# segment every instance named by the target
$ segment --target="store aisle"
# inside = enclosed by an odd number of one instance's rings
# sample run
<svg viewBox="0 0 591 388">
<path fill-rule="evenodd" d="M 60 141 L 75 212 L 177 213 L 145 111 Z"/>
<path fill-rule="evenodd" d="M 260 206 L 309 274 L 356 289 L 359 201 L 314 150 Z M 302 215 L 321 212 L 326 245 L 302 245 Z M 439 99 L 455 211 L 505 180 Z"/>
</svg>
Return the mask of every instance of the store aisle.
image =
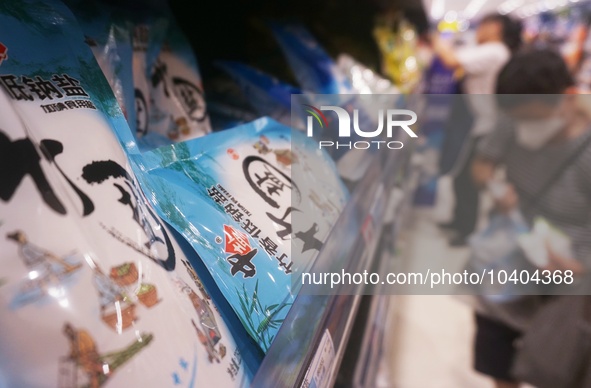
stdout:
<svg viewBox="0 0 591 388">
<path fill-rule="evenodd" d="M 471 308 L 457 297 L 444 295 L 409 295 L 397 297 L 397 307 L 392 320 L 395 332 L 391 341 L 393 348 L 392 367 L 390 381 L 394 388 L 485 388 L 494 387 L 491 380 L 472 370 L 472 340 L 475 330 Z M 461 269 L 468 257 L 468 249 L 448 248 L 446 237 L 433 220 L 429 209 L 415 209 L 413 216 L 413 224 L 406 240 L 407 247 L 405 256 L 410 268 L 424 265 L 425 260 L 433 261 L 431 265 L 435 265 L 444 260 L 447 268 Z"/>
<path fill-rule="evenodd" d="M 396 314 L 396 335 L 393 346 L 395 347 L 391 380 L 394 388 L 493 388 L 491 380 L 472 370 L 472 340 L 474 332 L 473 316 L 469 307 L 451 296 L 419 296 L 413 295 L 400 298 L 401 307 Z"/>
<path fill-rule="evenodd" d="M 392 328 L 388 341 L 390 345 L 387 353 L 388 365 L 382 366 L 380 379 L 377 386 L 381 388 L 494 388 L 493 380 L 474 371 L 472 367 L 473 353 L 473 340 L 475 329 L 473 310 L 463 296 L 439 295 L 401 295 L 393 297 L 393 307 L 390 314 L 389 321 Z M 412 222 L 405 237 L 404 255 L 407 270 L 426 268 L 425 264 L 436 267 L 445 261 L 445 267 L 449 270 L 461 270 L 468 259 L 469 253 L 468 248 L 449 248 L 446 234 L 439 228 L 434 220 L 430 208 L 413 209 Z M 535 388 L 524 383 L 521 388 Z M 481 215 L 489 205 L 485 202 Z"/>
</svg>

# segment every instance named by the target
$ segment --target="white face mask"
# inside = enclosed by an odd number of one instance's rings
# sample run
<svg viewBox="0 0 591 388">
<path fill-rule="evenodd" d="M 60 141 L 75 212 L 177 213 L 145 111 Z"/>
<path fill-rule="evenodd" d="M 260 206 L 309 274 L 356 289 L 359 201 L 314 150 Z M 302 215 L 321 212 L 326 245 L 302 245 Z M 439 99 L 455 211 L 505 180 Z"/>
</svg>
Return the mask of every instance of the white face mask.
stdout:
<svg viewBox="0 0 591 388">
<path fill-rule="evenodd" d="M 559 117 L 551 117 L 553 118 L 522 121 L 518 122 L 516 127 L 517 133 L 517 142 L 523 147 L 527 149 L 534 150 L 540 149 L 543 146 L 564 128 L 566 124 L 563 118 Z"/>
</svg>

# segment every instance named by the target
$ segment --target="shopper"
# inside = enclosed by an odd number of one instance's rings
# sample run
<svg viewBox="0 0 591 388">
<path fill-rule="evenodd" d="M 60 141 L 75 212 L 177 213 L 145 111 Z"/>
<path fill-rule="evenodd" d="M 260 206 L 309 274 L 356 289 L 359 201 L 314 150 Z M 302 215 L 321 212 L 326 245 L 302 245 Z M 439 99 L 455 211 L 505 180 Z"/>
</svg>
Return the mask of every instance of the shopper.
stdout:
<svg viewBox="0 0 591 388">
<path fill-rule="evenodd" d="M 490 95 L 494 93 L 497 74 L 510 57 L 511 53 L 521 46 L 521 24 L 505 15 L 491 14 L 482 18 L 476 31 L 477 45 L 455 49 L 437 36 L 434 40 L 434 49 L 445 65 L 464 74 L 462 84 L 462 92 L 468 95 L 465 103 L 469 110 L 459 116 L 471 115 L 474 119 L 469 121 L 470 127 L 467 134 L 458 132 L 462 131 L 461 122 L 467 122 L 457 115 L 452 115 L 453 122 L 447 129 L 446 137 L 453 142 L 464 142 L 458 155 L 453 155 L 456 161 L 453 168 L 455 204 L 452 221 L 447 226 L 456 231 L 457 235 L 451 242 L 452 246 L 465 245 L 467 236 L 474 231 L 477 221 L 479 205 L 479 194 L 471 179 L 470 167 L 476 145 L 481 138 L 492 130 L 496 116 L 494 100 Z M 450 151 L 458 154 L 457 147 L 451 146 Z M 462 110 L 464 104 L 459 104 Z"/>
<path fill-rule="evenodd" d="M 582 274 L 591 263 L 591 159 L 591 133 L 590 119 L 575 88 L 573 79 L 561 57 L 548 49 L 532 49 L 515 54 L 499 74 L 496 88 L 498 105 L 506 116 L 505 120 L 479 144 L 472 170 L 475 183 L 483 188 L 490 182 L 497 168 L 503 166 L 506 170 L 507 185 L 504 194 L 499 196 L 496 205 L 498 211 L 507 213 L 518 209 L 528 223 L 541 216 L 568 236 L 572 243 L 573 257 L 562 257 L 546 246 L 549 256 L 548 269 L 572 270 L 576 274 Z M 523 299 L 523 306 L 502 317 L 491 302 L 481 305 L 483 314 L 476 316 L 477 330 L 475 345 L 475 369 L 496 379 L 497 387 L 518 387 L 510 372 L 515 355 L 515 341 L 521 337 L 532 316 L 540 310 L 533 309 L 533 314 L 528 314 L 527 299 Z"/>
</svg>

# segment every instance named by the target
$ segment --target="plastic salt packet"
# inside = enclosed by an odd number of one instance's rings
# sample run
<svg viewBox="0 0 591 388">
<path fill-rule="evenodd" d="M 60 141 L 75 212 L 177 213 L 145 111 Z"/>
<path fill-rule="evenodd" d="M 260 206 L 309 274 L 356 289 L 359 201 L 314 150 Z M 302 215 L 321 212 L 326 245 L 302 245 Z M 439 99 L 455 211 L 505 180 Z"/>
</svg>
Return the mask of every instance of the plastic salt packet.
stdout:
<svg viewBox="0 0 591 388">
<path fill-rule="evenodd" d="M 149 126 L 150 130 L 164 135 L 174 141 L 180 141 L 197 137 L 210 133 L 211 129 L 203 91 L 203 87 L 196 60 L 190 45 L 170 15 L 169 16 L 169 23 L 166 35 L 159 54 L 151 68 L 149 81 L 151 105 Z"/>
<path fill-rule="evenodd" d="M 213 234 L 203 238 L 212 227 L 213 220 L 227 216 L 226 210 L 237 214 L 236 210 L 209 206 L 212 213 L 201 211 L 198 207 L 186 206 L 194 202 L 196 184 L 204 184 L 195 174 L 190 182 L 168 174 L 175 169 L 168 157 L 184 161 L 189 171 L 197 171 L 206 166 L 211 177 L 231 179 L 235 171 L 219 169 L 217 164 L 210 166 L 205 162 L 218 157 L 216 152 L 221 150 L 220 156 L 241 160 L 237 150 L 243 148 L 256 155 L 267 155 L 260 160 L 253 156 L 253 169 L 262 168 L 268 173 L 264 158 L 271 158 L 276 172 L 285 169 L 289 170 L 293 159 L 301 151 L 300 160 L 312 159 L 316 162 L 306 163 L 309 182 L 314 182 L 311 172 L 322 173 L 316 177 L 319 188 L 308 193 L 313 205 L 302 203 L 297 211 L 304 211 L 306 206 L 317 206 L 321 211 L 314 212 L 320 219 L 301 234 L 302 240 L 308 236 L 304 232 L 310 232 L 312 250 L 301 240 L 300 247 L 308 252 L 303 256 L 309 260 L 318 252 L 320 241 L 326 237 L 344 204 L 346 191 L 336 176 L 334 166 L 324 153 L 318 153 L 313 143 L 303 143 L 298 152 L 291 152 L 291 129 L 268 120 L 264 120 L 225 133 L 221 136 L 211 136 L 190 142 L 161 148 L 149 153 L 139 154 L 135 141 L 124 127 L 116 127 L 115 131 L 130 157 L 137 162 L 135 170 L 147 193 L 147 197 L 152 200 L 160 215 L 186 237 L 201 256 L 222 292 L 240 318 L 246 329 L 264 351 L 268 348 L 294 297 L 289 293 L 291 282 L 291 263 L 289 257 L 291 230 L 291 210 L 296 211 L 289 205 L 291 185 L 270 190 L 268 202 L 260 205 L 272 207 L 263 214 L 264 220 L 256 219 L 250 229 L 259 227 L 267 231 L 267 236 L 261 246 L 248 252 L 254 255 L 260 250 L 259 257 L 267 255 L 268 259 L 261 273 L 261 290 L 271 290 L 276 295 L 270 300 L 279 302 L 266 305 L 273 313 L 254 303 L 260 301 L 257 282 L 232 282 L 242 287 L 238 299 L 235 288 L 228 287 L 231 283 L 226 276 L 230 273 L 225 265 L 218 270 L 212 263 L 220 260 L 220 253 L 210 249 L 222 237 Z M 133 56 L 148 64 L 153 56 L 150 42 L 157 40 L 158 33 L 147 27 L 143 29 L 135 28 L 134 43 L 137 52 Z M 242 205 L 255 210 L 260 201 L 251 195 L 242 198 Z M 280 191 L 290 193 L 284 197 L 284 206 L 280 208 L 272 199 Z M 280 145 L 270 144 L 271 134 L 280 133 Z M 284 278 L 275 282 L 270 274 L 282 271 Z M 227 248 L 224 255 L 243 252 Z M 234 217 L 235 230 L 240 230 L 240 221 Z M 281 254 L 277 253 L 280 245 L 286 247 Z M 243 270 L 248 274 L 252 273 L 247 264 Z M 290 179 L 289 174 L 283 172 L 282 179 Z M 223 229 L 224 237 L 232 229 Z M 153 21 L 152 26 L 159 26 L 158 21 Z M 227 149 L 228 140 L 234 145 Z M 193 263 L 197 266 L 201 262 L 196 259 Z M 202 157 L 206 152 L 211 158 Z M 140 147 L 145 135 L 138 143 Z M 302 136 L 295 136 L 302 141 Z"/>
<path fill-rule="evenodd" d="M 120 25 L 132 29 L 128 32 L 131 36 L 132 48 L 132 70 L 134 90 L 134 96 L 136 115 L 136 137 L 140 139 L 149 135 L 153 136 L 162 144 L 169 142 L 168 137 L 151 129 L 151 113 L 153 102 L 151 95 L 152 89 L 150 83 L 153 68 L 163 43 L 168 25 L 168 21 L 162 14 L 157 15 L 151 7 L 147 7 L 141 12 L 132 13 L 121 6 L 120 10 L 125 16 Z"/>
<path fill-rule="evenodd" d="M 202 82 L 196 59 L 188 42 L 177 25 L 170 11 L 165 5 L 160 4 L 155 7 L 148 7 L 137 15 L 134 11 L 127 10 L 127 17 L 125 21 L 131 21 L 133 25 L 132 35 L 133 49 L 132 65 L 137 123 L 137 135 L 141 139 L 137 144 L 145 150 L 168 144 L 173 141 L 180 141 L 205 135 L 211 131 L 203 90 Z"/>
<path fill-rule="evenodd" d="M 85 37 L 120 103 L 131 127 L 135 131 L 140 148 L 149 149 L 209 133 L 211 129 L 205 103 L 202 83 L 196 59 L 188 42 L 176 24 L 170 10 L 162 4 L 148 5 L 140 11 L 122 6 L 117 7 L 95 2 L 81 2 L 77 0 L 69 0 L 68 4 L 75 13 L 85 33 Z"/>
<path fill-rule="evenodd" d="M 317 144 L 301 133 L 267 118 L 262 118 L 251 123 L 193 140 L 154 150 L 144 155 L 144 167 L 148 174 L 142 178 L 144 187 L 154 194 L 149 197 L 159 213 L 192 244 L 247 330 L 265 352 L 269 348 L 294 299 L 297 289 L 291 289 L 294 259 L 297 255 L 299 269 L 305 270 L 317 255 L 346 202 L 347 192 L 336 173 L 335 165 L 326 153 L 317 149 Z M 305 214 L 305 226 L 293 222 L 295 212 Z"/>
<path fill-rule="evenodd" d="M 148 80 L 148 69 L 149 65 L 147 63 L 146 52 L 148 48 L 148 28 L 143 25 L 137 25 L 132 28 L 132 45 L 133 49 L 132 62 L 132 68 L 134 92 L 134 98 L 136 114 L 136 136 L 140 138 L 147 135 L 149 128 L 151 103 L 150 98 L 150 90 Z"/>
<path fill-rule="evenodd" d="M 134 386 L 140 384 L 154 386 L 191 385 L 247 386 L 253 371 L 245 360 L 257 360 L 257 349 L 226 323 L 225 314 L 191 264 L 193 251 L 182 248 L 175 240 L 174 233 L 156 214 L 146 200 L 132 171 L 130 162 L 113 132 L 129 134 L 125 145 L 132 150 L 133 137 L 110 87 L 97 64 L 72 14 L 63 4 L 55 1 L 27 1 L 0 5 L 0 44 L 7 54 L 0 63 L 0 150 L 2 186 L 0 190 L 0 338 L 0 375 L 5 386 Z"/>
<path fill-rule="evenodd" d="M 67 4 L 75 15 L 85 35 L 85 41 L 89 46 L 111 87 L 137 140 L 137 145 L 144 150 L 172 143 L 168 137 L 153 131 L 148 132 L 152 102 L 149 78 L 151 69 L 162 46 L 165 33 L 169 22 L 163 14 L 158 17 L 150 16 L 158 13 L 149 6 L 142 8 L 141 12 L 132 12 L 123 6 L 117 6 L 96 1 L 67 0 Z"/>
</svg>

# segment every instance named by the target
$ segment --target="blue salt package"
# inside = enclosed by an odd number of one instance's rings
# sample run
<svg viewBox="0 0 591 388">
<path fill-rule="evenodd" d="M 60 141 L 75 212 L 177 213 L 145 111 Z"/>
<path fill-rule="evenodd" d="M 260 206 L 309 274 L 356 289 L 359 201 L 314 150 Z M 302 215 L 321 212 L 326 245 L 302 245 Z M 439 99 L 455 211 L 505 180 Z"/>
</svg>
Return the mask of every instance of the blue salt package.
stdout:
<svg viewBox="0 0 591 388">
<path fill-rule="evenodd" d="M 211 131 L 197 62 L 189 44 L 176 24 L 170 10 L 162 3 L 148 4 L 139 11 L 127 4 L 112 6 L 103 3 L 69 0 L 68 3 L 75 13 L 83 27 L 86 39 L 118 99 L 138 140 L 137 144 L 142 149 L 151 149 L 185 139 L 201 136 Z"/>
<path fill-rule="evenodd" d="M 256 359 L 256 346 L 249 347 L 249 337 L 226 324 L 217 304 L 190 262 L 197 262 L 194 251 L 181 249 L 169 226 L 158 217 L 140 189 L 137 178 L 139 155 L 134 139 L 110 86 L 94 58 L 72 13 L 60 2 L 49 0 L 0 3 L 0 47 L 5 48 L 0 66 L 0 162 L 6 168 L 0 169 L 0 252 L 0 384 L 12 387 L 35 386 L 174 386 L 247 386 L 254 372 L 244 358 Z"/>
<path fill-rule="evenodd" d="M 249 66 L 238 62 L 228 61 L 219 62 L 219 66 L 225 71 L 237 82 L 248 101 L 256 110 L 262 116 L 268 116 L 286 125 L 294 125 L 291 121 L 291 94 L 301 94 L 300 90 L 273 77 Z"/>
<path fill-rule="evenodd" d="M 66 3 L 75 15 L 85 35 L 85 41 L 90 47 L 121 106 L 131 128 L 138 139 L 138 146 L 143 149 L 150 149 L 171 143 L 169 138 L 154 131 L 148 132 L 152 102 L 148 69 L 153 67 L 163 44 L 168 22 L 164 16 L 157 18 L 149 18 L 149 6 L 139 14 L 133 14 L 126 8 L 107 4 L 97 1 L 67 0 Z M 136 22 L 141 19 L 146 24 Z"/>
<path fill-rule="evenodd" d="M 184 140 L 204 135 L 211 131 L 203 90 L 202 82 L 195 57 L 188 42 L 177 25 L 169 9 L 163 3 L 155 7 L 148 7 L 142 12 L 136 15 L 129 15 L 129 19 L 133 22 L 133 76 L 135 88 L 139 136 L 162 136 L 171 142 Z M 154 143 L 153 139 L 148 141 Z"/>
<path fill-rule="evenodd" d="M 150 129 L 151 112 L 153 101 L 151 97 L 151 91 L 150 80 L 152 71 L 165 37 L 168 22 L 163 15 L 156 16 L 149 6 L 147 9 L 132 15 L 130 11 L 120 8 L 119 11 L 126 15 L 126 19 L 131 21 L 130 32 L 132 43 L 132 68 L 134 91 L 134 96 L 137 122 L 135 135 L 140 139 L 148 134 Z"/>
<path fill-rule="evenodd" d="M 346 190 L 337 176 L 334 164 L 326 153 L 317 149 L 318 144 L 301 133 L 267 118 L 262 118 L 251 123 L 201 138 L 154 150 L 144 155 L 144 186 L 154 194 L 149 197 L 159 213 L 187 239 L 198 253 L 249 333 L 265 352 L 269 348 L 298 291 L 291 289 L 293 260 L 296 255 L 301 269 L 305 269 L 316 256 L 345 204 L 347 197 Z M 306 225 L 292 224 L 294 211 L 306 214 Z M 293 174 L 296 167 L 299 174 Z"/>
<path fill-rule="evenodd" d="M 226 288 L 231 283 L 225 276 L 229 273 L 227 268 L 221 273 L 212 263 L 219 262 L 219 257 L 213 261 L 211 252 L 207 250 L 213 245 L 209 240 L 197 239 L 192 233 L 196 230 L 210 230 L 210 216 L 203 216 L 201 211 L 194 211 L 199 207 L 190 207 L 185 209 L 185 205 L 192 203 L 188 198 L 195 194 L 189 190 L 187 198 L 175 196 L 175 201 L 170 203 L 171 187 L 175 187 L 175 195 L 186 192 L 189 188 L 194 188 L 195 182 L 180 181 L 180 182 L 162 180 L 159 175 L 172 168 L 165 159 L 159 160 L 150 157 L 163 154 L 169 150 L 174 150 L 175 158 L 182 155 L 189 166 L 198 160 L 200 166 L 207 159 L 202 156 L 204 149 L 224 148 L 222 139 L 233 136 L 233 133 L 225 132 L 223 138 L 217 137 L 205 138 L 188 150 L 186 143 L 180 143 L 176 146 L 163 147 L 151 153 L 140 155 L 133 149 L 128 149 L 138 162 L 139 179 L 144 183 L 144 187 L 160 213 L 187 238 L 194 243 L 199 242 L 195 248 L 201 254 L 209 269 L 221 288 L 224 294 L 238 314 L 249 333 L 259 344 L 264 351 L 268 348 L 281 322 L 288 310 L 293 297 L 289 293 L 291 266 L 289 259 L 289 231 L 284 230 L 276 236 L 274 241 L 269 237 L 265 241 L 259 257 L 266 253 L 269 257 L 280 244 L 287 248 L 279 255 L 270 261 L 275 263 L 275 271 L 281 270 L 277 263 L 284 265 L 285 279 L 274 286 L 275 297 L 269 301 L 281 301 L 266 304 L 273 311 L 262 310 L 262 306 L 253 303 L 262 299 L 249 299 L 257 293 L 257 282 L 233 282 L 243 286 L 239 298 L 236 294 L 237 288 Z M 334 172 L 334 166 L 326 159 L 323 165 L 328 165 L 325 176 L 319 184 L 321 188 L 329 182 L 333 185 L 331 190 L 335 193 L 327 194 L 326 189 L 311 193 L 315 206 L 322 206 L 324 211 L 316 214 L 328 215 L 317 222 L 310 231 L 315 232 L 318 239 L 326 238 L 332 222 L 334 222 L 343 205 L 345 192 Z M 280 150 L 270 150 L 269 137 L 258 134 L 254 128 L 262 122 L 258 122 L 255 126 L 247 126 L 247 132 L 255 131 L 251 138 L 256 138 L 253 144 L 246 146 L 250 151 L 259 154 L 273 153 L 275 163 L 280 163 L 281 168 L 289 168 L 292 155 L 289 142 L 283 144 Z M 136 48 L 135 60 L 139 58 L 140 68 L 147 66 L 150 37 L 150 28 L 144 30 L 136 28 L 135 42 L 147 42 L 144 54 L 141 46 Z M 276 234 L 274 221 L 286 228 L 291 217 L 291 206 L 286 206 L 281 214 L 276 214 L 260 223 L 260 228 Z M 134 144 L 125 133 L 118 131 L 122 144 Z M 212 169 L 209 173 L 214 177 L 231 175 L 230 171 L 216 171 Z M 268 277 L 262 276 L 261 289 L 274 288 L 266 282 Z M 285 139 L 290 138 L 290 128 L 280 127 Z M 309 144 L 301 149 L 311 155 L 316 155 Z M 222 155 L 240 159 L 236 153 L 229 153 L 227 149 Z M 150 132 L 138 142 L 139 146 L 145 145 Z M 249 313 L 245 314 L 242 308 L 241 302 L 247 303 Z M 247 205 L 251 203 L 252 198 L 247 197 L 241 202 Z M 312 248 L 305 256 L 312 257 L 316 252 Z M 171 213 L 171 209 L 183 209 L 182 213 Z M 242 141 L 248 142 L 249 136 L 243 136 Z M 142 176 L 144 171 L 149 171 L 149 177 Z M 306 155 L 301 155 L 300 160 L 307 160 Z M 185 225 L 194 225 L 195 227 L 186 229 Z M 271 128 L 279 124 L 272 122 Z M 204 183 L 194 177 L 199 184 Z M 151 104 L 147 109 L 154 110 Z M 248 253 L 255 255 L 257 250 Z M 154 121 L 148 120 L 150 126 Z M 274 319 L 268 318 L 271 313 Z M 154 163 L 147 163 L 148 159 Z M 157 58 L 154 63 L 159 63 Z M 236 144 L 237 149 L 241 144 Z M 288 200 L 292 197 L 287 195 Z"/>
<path fill-rule="evenodd" d="M 171 14 L 167 12 L 168 26 L 161 49 L 151 69 L 149 81 L 151 105 L 149 126 L 151 131 L 167 136 L 170 140 L 179 141 L 193 138 L 205 135 L 211 132 L 211 128 L 207 111 L 202 81 L 195 56 L 189 43 L 174 20 Z"/>
<path fill-rule="evenodd" d="M 305 92 L 309 92 L 321 94 L 340 94 L 353 93 L 352 86 L 343 73 L 338 68 L 333 60 L 324 50 L 312 35 L 303 26 L 295 24 L 272 24 L 271 26 L 273 33 L 281 48 L 300 86 Z"/>
</svg>

